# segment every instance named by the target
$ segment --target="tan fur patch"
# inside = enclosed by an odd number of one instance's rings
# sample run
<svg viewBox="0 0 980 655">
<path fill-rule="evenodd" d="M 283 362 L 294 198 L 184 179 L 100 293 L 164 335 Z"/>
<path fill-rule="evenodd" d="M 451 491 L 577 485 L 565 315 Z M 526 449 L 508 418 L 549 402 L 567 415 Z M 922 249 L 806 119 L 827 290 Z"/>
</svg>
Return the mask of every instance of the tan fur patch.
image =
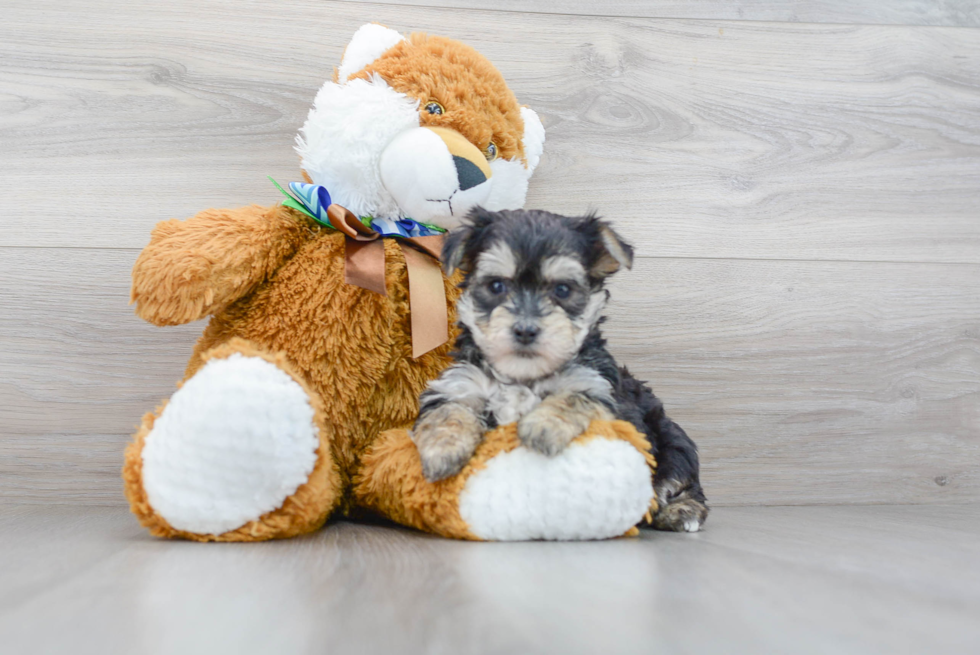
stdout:
<svg viewBox="0 0 980 655">
<path fill-rule="evenodd" d="M 477 259 L 475 275 L 478 279 L 493 278 L 498 277 L 508 279 L 513 277 L 516 273 L 516 260 L 513 252 L 508 245 L 502 242 L 497 242 L 481 253 Z"/>
<path fill-rule="evenodd" d="M 604 252 L 592 268 L 593 275 L 604 277 L 614 274 L 622 267 L 631 269 L 633 259 L 631 254 L 624 248 L 618 236 L 610 227 L 603 226 L 599 232 L 604 246 Z"/>
<path fill-rule="evenodd" d="M 586 273 L 585 269 L 579 260 L 573 257 L 565 256 L 554 256 L 546 259 L 542 262 L 541 269 L 542 274 L 545 279 L 551 281 L 571 280 L 583 285 L 586 281 Z"/>
</svg>

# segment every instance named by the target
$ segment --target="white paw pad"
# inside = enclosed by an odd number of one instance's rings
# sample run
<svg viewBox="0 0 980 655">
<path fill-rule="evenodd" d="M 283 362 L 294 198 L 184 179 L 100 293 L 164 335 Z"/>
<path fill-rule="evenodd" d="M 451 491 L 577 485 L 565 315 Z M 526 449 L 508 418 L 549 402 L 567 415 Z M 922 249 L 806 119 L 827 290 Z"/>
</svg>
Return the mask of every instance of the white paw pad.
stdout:
<svg viewBox="0 0 980 655">
<path fill-rule="evenodd" d="M 642 453 L 625 441 L 594 438 L 584 442 L 572 444 L 556 457 L 549 457 L 523 447 L 496 456 L 487 462 L 486 468 L 469 477 L 460 496 L 459 511 L 473 533 L 482 539 L 506 541 L 542 539 L 549 540 L 603 539 L 619 536 L 641 521 L 648 510 L 654 494 L 650 470 Z"/>
<path fill-rule="evenodd" d="M 173 528 L 201 534 L 222 534 L 277 508 L 307 480 L 314 467 L 319 443 L 313 410 L 306 392 L 286 373 L 265 359 L 235 354 L 225 359 L 212 359 L 174 394 L 147 437 L 143 451 L 143 484 L 150 504 Z"/>
</svg>

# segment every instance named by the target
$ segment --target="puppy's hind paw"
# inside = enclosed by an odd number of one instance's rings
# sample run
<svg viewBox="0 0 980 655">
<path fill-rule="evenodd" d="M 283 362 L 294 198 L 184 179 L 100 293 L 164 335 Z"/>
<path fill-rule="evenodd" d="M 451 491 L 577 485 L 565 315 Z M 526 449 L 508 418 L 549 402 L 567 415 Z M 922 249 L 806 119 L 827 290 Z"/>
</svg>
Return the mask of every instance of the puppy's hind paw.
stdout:
<svg viewBox="0 0 980 655">
<path fill-rule="evenodd" d="M 704 523 L 709 511 L 705 504 L 692 498 L 674 498 L 664 506 L 654 515 L 652 524 L 655 529 L 668 531 L 683 532 L 698 532 Z"/>
<path fill-rule="evenodd" d="M 466 407 L 458 404 L 447 404 L 436 408 L 422 416 L 411 432 L 411 436 L 419 452 L 424 476 L 430 483 L 453 476 L 463 468 L 474 452 L 483 435 L 483 426 L 479 419 Z"/>
</svg>

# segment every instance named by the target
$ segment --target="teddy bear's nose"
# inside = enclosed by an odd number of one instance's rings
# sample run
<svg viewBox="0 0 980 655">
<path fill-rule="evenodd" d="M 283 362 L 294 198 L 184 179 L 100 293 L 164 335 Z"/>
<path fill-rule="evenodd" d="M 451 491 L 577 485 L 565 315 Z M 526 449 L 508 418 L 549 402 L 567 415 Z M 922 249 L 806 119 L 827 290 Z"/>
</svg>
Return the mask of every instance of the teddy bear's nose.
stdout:
<svg viewBox="0 0 980 655">
<path fill-rule="evenodd" d="M 460 133 L 452 129 L 440 127 L 430 127 L 425 128 L 438 136 L 452 156 L 461 190 L 466 190 L 487 181 L 492 175 L 492 171 L 483 153 Z"/>
<path fill-rule="evenodd" d="M 487 180 L 486 175 L 470 160 L 458 155 L 453 155 L 453 159 L 455 166 L 460 189 L 464 191 L 483 183 Z"/>
</svg>

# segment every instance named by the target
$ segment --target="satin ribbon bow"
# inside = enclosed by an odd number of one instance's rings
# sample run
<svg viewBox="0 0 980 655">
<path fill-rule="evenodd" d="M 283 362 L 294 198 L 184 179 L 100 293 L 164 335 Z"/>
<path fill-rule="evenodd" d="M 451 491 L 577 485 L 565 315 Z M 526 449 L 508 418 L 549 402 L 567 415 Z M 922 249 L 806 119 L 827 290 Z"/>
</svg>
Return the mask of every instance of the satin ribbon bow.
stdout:
<svg viewBox="0 0 980 655">
<path fill-rule="evenodd" d="M 360 219 L 349 210 L 331 201 L 327 188 L 318 185 L 295 182 L 288 184 L 291 194 L 269 177 L 286 198 L 282 204 L 302 212 L 321 224 L 345 234 L 345 282 L 382 295 L 387 295 L 385 283 L 385 253 L 382 238 L 396 237 L 405 259 L 408 274 L 413 358 L 417 358 L 449 341 L 448 322 L 448 308 L 440 260 L 444 229 L 409 219 L 382 219 L 367 217 Z"/>
</svg>

